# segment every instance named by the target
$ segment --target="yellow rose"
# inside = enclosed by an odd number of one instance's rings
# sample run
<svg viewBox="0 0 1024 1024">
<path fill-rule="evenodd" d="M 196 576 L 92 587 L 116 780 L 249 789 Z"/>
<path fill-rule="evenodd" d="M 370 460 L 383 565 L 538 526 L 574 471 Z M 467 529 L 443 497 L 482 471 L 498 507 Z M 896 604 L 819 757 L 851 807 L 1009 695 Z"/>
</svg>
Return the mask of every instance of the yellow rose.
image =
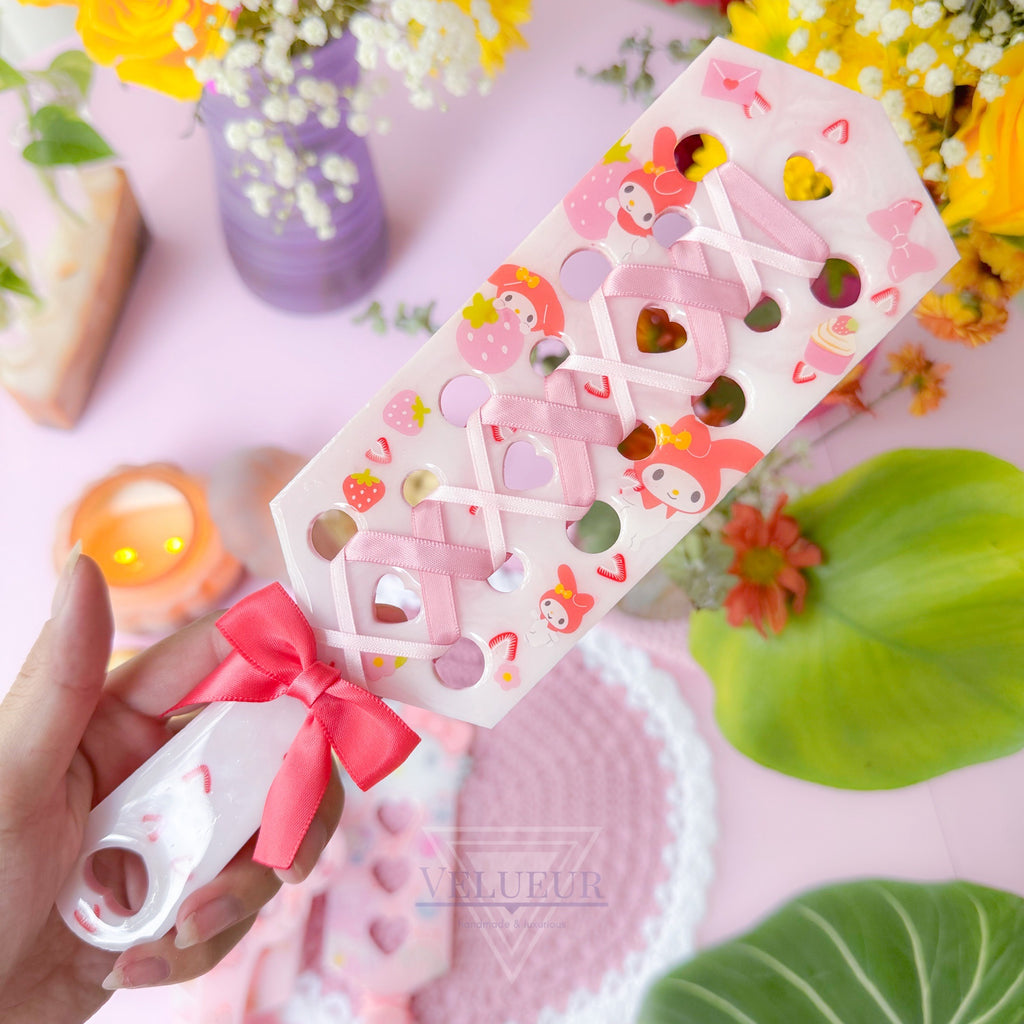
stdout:
<svg viewBox="0 0 1024 1024">
<path fill-rule="evenodd" d="M 967 148 L 967 157 L 963 163 L 950 169 L 948 187 L 949 203 L 942 212 L 945 223 L 951 227 L 968 219 L 989 233 L 1015 236 L 1024 235 L 1024 193 L 1019 185 L 1024 178 L 1024 43 L 1019 43 L 1008 51 L 992 71 L 1010 78 L 1004 95 L 989 104 L 975 92 L 971 113 L 956 136 Z M 981 177 L 971 177 L 971 160 L 980 157 Z"/>
<path fill-rule="evenodd" d="M 186 63 L 187 58 L 198 60 L 210 53 L 220 53 L 224 45 L 218 33 L 230 17 L 229 12 L 217 3 L 207 3 L 200 0 L 79 0 L 79 13 L 76 26 L 86 51 L 98 63 L 112 66 L 123 81 L 141 84 L 183 100 L 198 99 L 202 87 Z"/>
</svg>

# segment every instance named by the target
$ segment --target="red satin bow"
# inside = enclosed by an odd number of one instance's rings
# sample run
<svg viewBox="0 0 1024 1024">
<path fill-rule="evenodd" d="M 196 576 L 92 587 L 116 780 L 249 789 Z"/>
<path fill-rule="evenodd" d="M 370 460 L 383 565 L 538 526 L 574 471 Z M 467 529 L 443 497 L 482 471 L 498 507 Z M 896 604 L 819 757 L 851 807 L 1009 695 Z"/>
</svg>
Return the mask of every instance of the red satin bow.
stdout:
<svg viewBox="0 0 1024 1024">
<path fill-rule="evenodd" d="M 339 670 L 318 661 L 314 633 L 302 612 L 279 584 L 273 584 L 241 600 L 217 621 L 217 627 L 234 649 L 230 655 L 168 713 L 196 704 L 224 701 L 267 702 L 286 694 L 302 701 L 310 710 L 267 795 L 254 860 L 270 867 L 289 869 L 325 792 L 331 769 L 332 747 L 356 785 L 365 790 L 388 775 L 406 759 L 420 739 L 381 699 L 341 677 Z"/>
</svg>

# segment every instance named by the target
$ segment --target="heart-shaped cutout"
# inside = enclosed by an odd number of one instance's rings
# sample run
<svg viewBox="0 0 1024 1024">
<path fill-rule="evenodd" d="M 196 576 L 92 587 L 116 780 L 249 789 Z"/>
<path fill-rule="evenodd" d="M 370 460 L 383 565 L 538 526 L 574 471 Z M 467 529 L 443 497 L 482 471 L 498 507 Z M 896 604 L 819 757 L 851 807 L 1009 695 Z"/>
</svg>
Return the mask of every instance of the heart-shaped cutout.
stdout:
<svg viewBox="0 0 1024 1024">
<path fill-rule="evenodd" d="M 532 444 L 526 441 L 516 441 L 509 446 L 504 457 L 502 473 L 505 487 L 509 490 L 525 491 L 541 487 L 549 483 L 553 476 L 554 468 L 548 460 L 536 452 Z"/>
<path fill-rule="evenodd" d="M 378 806 L 377 815 L 380 824 L 390 833 L 396 835 L 404 831 L 413 821 L 415 810 L 414 805 L 409 801 L 384 801 Z"/>
<path fill-rule="evenodd" d="M 687 333 L 684 327 L 672 320 L 663 309 L 656 307 L 645 307 L 637 318 L 636 337 L 638 350 L 649 355 L 670 352 L 678 349 L 687 343 Z"/>
<path fill-rule="evenodd" d="M 733 78 L 725 78 L 721 80 L 724 88 L 731 91 L 738 87 L 739 81 Z"/>
<path fill-rule="evenodd" d="M 374 617 L 378 622 L 392 623 L 410 621 L 418 616 L 422 607 L 422 601 L 419 593 L 407 587 L 403 579 L 392 572 L 381 577 L 377 584 L 374 597 Z"/>
<path fill-rule="evenodd" d="M 810 159 L 803 155 L 795 154 L 786 161 L 783 176 L 785 193 L 787 198 L 794 201 L 810 201 L 824 199 L 832 193 L 832 181 L 828 175 L 818 170 Z"/>
<path fill-rule="evenodd" d="M 369 927 L 369 932 L 373 941 L 382 952 L 387 955 L 393 954 L 405 941 L 408 935 L 409 927 L 408 921 L 401 917 L 386 917 L 382 916 L 373 920 Z"/>
<path fill-rule="evenodd" d="M 407 858 L 398 858 L 386 857 L 375 861 L 371 870 L 375 880 L 387 893 L 394 893 L 403 887 L 410 877 L 412 870 L 410 863 Z"/>
</svg>

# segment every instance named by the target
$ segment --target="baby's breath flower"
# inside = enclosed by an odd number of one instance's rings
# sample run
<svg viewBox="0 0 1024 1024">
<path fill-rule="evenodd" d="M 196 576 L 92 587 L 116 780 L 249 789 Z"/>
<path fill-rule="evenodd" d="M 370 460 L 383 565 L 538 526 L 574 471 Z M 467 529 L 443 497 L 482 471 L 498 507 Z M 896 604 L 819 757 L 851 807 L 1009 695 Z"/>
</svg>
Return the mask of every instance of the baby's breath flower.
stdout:
<svg viewBox="0 0 1024 1024">
<path fill-rule="evenodd" d="M 184 51 L 190 50 L 197 45 L 197 38 L 194 30 L 187 22 L 179 22 L 172 28 L 172 37 L 177 45 Z"/>
<path fill-rule="evenodd" d="M 998 34 L 1008 33 L 1012 26 L 1012 20 L 1009 13 L 1005 10 L 1001 9 L 994 14 L 987 22 L 993 33 Z"/>
<path fill-rule="evenodd" d="M 992 102 L 1004 94 L 1006 84 L 1009 79 L 990 71 L 982 74 L 979 80 L 977 88 L 977 93 L 987 102 Z"/>
<path fill-rule="evenodd" d="M 954 138 L 948 138 L 940 145 L 939 152 L 941 157 L 946 167 L 950 168 L 958 166 L 964 163 L 967 155 L 966 147 L 961 140 Z"/>
<path fill-rule="evenodd" d="M 954 77 L 952 69 L 947 65 L 941 64 L 938 66 L 930 69 L 925 76 L 924 91 L 929 95 L 936 98 L 948 95 L 954 90 Z"/>
<path fill-rule="evenodd" d="M 791 54 L 796 55 L 800 54 L 807 48 L 809 41 L 809 31 L 806 27 L 802 27 L 795 30 L 790 36 L 787 43 L 787 48 Z"/>
<path fill-rule="evenodd" d="M 308 15 L 301 23 L 298 29 L 298 38 L 312 46 L 321 46 L 328 41 L 328 30 L 323 18 L 317 15 Z"/>
<path fill-rule="evenodd" d="M 840 70 L 842 63 L 839 54 L 831 50 L 821 50 L 815 61 L 815 67 L 826 76 L 831 76 L 835 74 Z"/>
<path fill-rule="evenodd" d="M 1002 48 L 992 43 L 975 43 L 966 54 L 965 58 L 966 62 L 982 71 L 986 71 L 997 63 L 1002 57 Z"/>
<path fill-rule="evenodd" d="M 919 44 L 907 54 L 906 65 L 908 69 L 916 71 L 924 71 L 937 61 L 937 53 L 931 45 L 925 42 Z"/>
<path fill-rule="evenodd" d="M 239 121 L 229 121 L 224 128 L 224 137 L 229 147 L 233 150 L 241 152 L 247 150 L 249 143 L 249 138 L 243 122 Z"/>
<path fill-rule="evenodd" d="M 961 11 L 965 5 L 966 0 L 943 0 L 944 6 L 951 12 L 955 13 Z"/>
<path fill-rule="evenodd" d="M 934 27 L 944 16 L 943 5 L 937 0 L 926 0 L 924 4 L 915 5 L 912 14 L 913 23 L 919 28 L 926 29 Z"/>
<path fill-rule="evenodd" d="M 857 12 L 863 16 L 856 24 L 856 31 L 861 35 L 867 36 L 873 34 L 879 30 L 882 19 L 890 10 L 889 0 L 857 0 L 856 7 Z"/>
<path fill-rule="evenodd" d="M 966 169 L 968 174 L 971 178 L 978 179 L 983 178 L 985 173 L 983 167 L 982 158 L 980 153 L 975 153 L 966 164 Z"/>
<path fill-rule="evenodd" d="M 263 101 L 261 109 L 264 116 L 267 120 L 273 123 L 280 123 L 286 121 L 288 117 L 287 103 L 281 96 L 275 95 L 270 95 Z"/>
<path fill-rule="evenodd" d="M 881 95 L 884 79 L 882 68 L 868 66 L 861 69 L 858 75 L 858 88 L 863 94 L 876 99 Z"/>
<path fill-rule="evenodd" d="M 825 16 L 825 8 L 819 0 L 790 0 L 789 14 L 792 19 L 814 23 Z"/>
<path fill-rule="evenodd" d="M 973 23 L 970 15 L 966 14 L 959 14 L 948 23 L 947 30 L 950 36 L 954 39 L 960 41 L 966 40 L 972 31 Z"/>
<path fill-rule="evenodd" d="M 885 45 L 899 40 L 910 26 L 911 20 L 909 13 L 901 9 L 890 11 L 882 17 L 878 36 L 879 42 Z"/>
<path fill-rule="evenodd" d="M 355 163 L 351 159 L 342 157 L 336 154 L 328 154 L 321 159 L 320 164 L 322 173 L 325 178 L 333 183 L 344 185 L 352 185 L 358 182 L 359 178 L 358 169 Z"/>
</svg>

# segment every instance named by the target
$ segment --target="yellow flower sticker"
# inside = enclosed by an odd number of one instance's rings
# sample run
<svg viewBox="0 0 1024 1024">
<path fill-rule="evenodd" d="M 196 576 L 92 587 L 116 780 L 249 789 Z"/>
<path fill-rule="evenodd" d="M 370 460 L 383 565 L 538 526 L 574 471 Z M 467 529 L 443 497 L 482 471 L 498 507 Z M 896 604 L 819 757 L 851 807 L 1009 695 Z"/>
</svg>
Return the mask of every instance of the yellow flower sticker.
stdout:
<svg viewBox="0 0 1024 1024">
<path fill-rule="evenodd" d="M 487 299 L 478 291 L 473 297 L 470 305 L 464 308 L 462 312 L 464 319 L 468 320 L 473 329 L 479 329 L 486 323 L 496 323 L 499 317 L 494 304 L 494 299 Z"/>
</svg>

